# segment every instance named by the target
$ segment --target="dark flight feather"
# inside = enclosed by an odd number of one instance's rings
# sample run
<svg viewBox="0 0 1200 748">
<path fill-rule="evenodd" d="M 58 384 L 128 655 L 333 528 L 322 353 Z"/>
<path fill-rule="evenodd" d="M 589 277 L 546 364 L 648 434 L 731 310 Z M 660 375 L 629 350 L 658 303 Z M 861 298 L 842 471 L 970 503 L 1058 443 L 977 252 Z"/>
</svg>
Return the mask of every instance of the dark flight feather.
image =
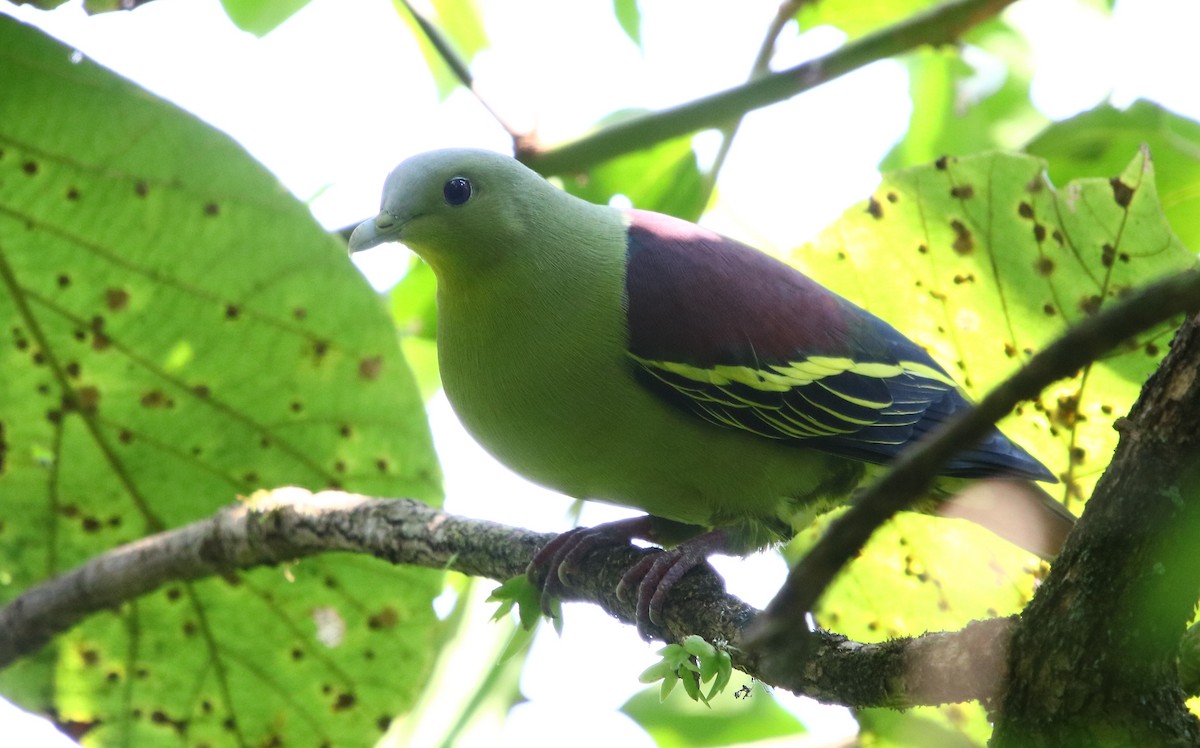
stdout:
<svg viewBox="0 0 1200 748">
<path fill-rule="evenodd" d="M 719 426 L 878 464 L 892 460 L 905 445 L 933 429 L 969 403 L 949 375 L 921 348 L 884 321 L 830 291 L 793 268 L 761 252 L 687 222 L 651 212 L 628 211 L 626 291 L 628 306 L 629 351 L 639 382 L 671 402 Z M 982 442 L 959 453 L 943 470 L 944 475 L 963 477 L 1017 477 L 1054 482 L 1051 472 L 995 428 Z"/>
</svg>

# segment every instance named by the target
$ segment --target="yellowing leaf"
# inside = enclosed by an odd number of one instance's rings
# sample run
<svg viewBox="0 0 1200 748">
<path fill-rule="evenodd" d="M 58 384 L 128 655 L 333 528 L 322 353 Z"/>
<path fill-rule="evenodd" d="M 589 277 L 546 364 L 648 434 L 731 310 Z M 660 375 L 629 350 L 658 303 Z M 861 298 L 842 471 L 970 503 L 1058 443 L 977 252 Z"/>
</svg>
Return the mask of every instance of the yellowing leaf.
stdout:
<svg viewBox="0 0 1200 748">
<path fill-rule="evenodd" d="M 853 207 L 814 244 L 798 250 L 796 260 L 814 276 L 885 319 L 930 351 L 973 396 L 984 393 L 1073 324 L 1156 277 L 1192 266 L 1196 260 L 1171 232 L 1157 200 L 1152 163 L 1147 154 L 1137 154 L 1124 172 L 1109 179 L 1082 179 L 1057 189 L 1044 178 L 1045 163 L 1036 158 L 1012 154 L 991 154 L 950 159 L 889 174 L 866 203 Z M 1021 407 L 1001 427 L 1066 481 L 1057 492 L 1075 502 L 1087 496 L 1117 443 L 1112 421 L 1126 413 L 1143 382 L 1162 357 L 1173 326 L 1164 324 L 1122 345 L 1112 355 L 1046 390 L 1038 400 Z"/>
<path fill-rule="evenodd" d="M 850 209 L 813 244 L 796 251 L 795 260 L 811 275 L 885 319 L 926 348 L 976 397 L 987 391 L 1070 326 L 1151 280 L 1195 265 L 1195 259 L 1171 232 L 1158 203 L 1150 159 L 1140 152 L 1120 175 L 1076 181 L 1056 189 L 1044 176 L 1045 162 L 1026 156 L 999 153 L 952 159 L 886 174 L 871 199 Z M 1038 561 L 986 531 L 967 523 L 903 513 L 878 531 L 859 557 L 840 574 L 815 613 L 819 624 L 855 639 L 875 641 L 932 631 L 959 629 L 971 619 L 1018 613 L 1032 595 Z M 1127 412 L 1147 375 L 1157 366 L 1173 328 L 1165 324 L 1119 346 L 1114 353 L 1044 392 L 1000 425 L 1065 481 L 1047 488 L 1069 497 L 1076 511 L 1107 464 L 1117 440 L 1112 421 Z M 867 726 L 882 746 L 900 734 L 944 733 L 965 744 L 983 744 L 989 732 L 985 716 L 976 704 L 931 709 L 899 721 L 886 714 Z M 794 540 L 788 555 L 798 556 L 828 518 Z"/>
</svg>

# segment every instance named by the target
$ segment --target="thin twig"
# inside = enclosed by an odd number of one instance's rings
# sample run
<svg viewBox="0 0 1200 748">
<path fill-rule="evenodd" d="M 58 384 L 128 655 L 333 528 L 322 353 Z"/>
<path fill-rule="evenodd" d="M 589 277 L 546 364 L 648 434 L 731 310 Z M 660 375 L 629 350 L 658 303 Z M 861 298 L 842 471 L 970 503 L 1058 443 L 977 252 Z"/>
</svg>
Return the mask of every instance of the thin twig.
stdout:
<svg viewBox="0 0 1200 748">
<path fill-rule="evenodd" d="M 751 68 L 747 81 L 754 81 L 768 74 L 770 70 L 770 62 L 774 55 L 777 39 L 787 24 L 802 6 L 815 0 L 784 0 L 777 10 L 768 28 Z M 739 115 L 735 120 L 721 129 L 721 142 L 713 162 L 704 179 L 704 205 L 708 204 L 720 173 L 726 161 L 734 140 L 746 115 Z"/>
<path fill-rule="evenodd" d="M 1015 0 L 957 0 L 864 37 L 831 53 L 799 65 L 676 107 L 617 123 L 576 141 L 544 150 L 531 141 L 518 142 L 517 157 L 533 169 L 547 175 L 576 172 L 619 155 L 644 149 L 666 140 L 706 129 L 721 127 L 750 111 L 787 99 L 878 60 L 897 55 L 923 45 L 952 44 L 969 28 L 997 14 Z"/>
<path fill-rule="evenodd" d="M 810 552 L 792 569 L 785 584 L 767 608 L 750 637 L 750 645 L 773 649 L 776 645 L 787 646 L 787 639 L 795 639 L 796 621 L 803 621 L 842 566 L 859 552 L 876 528 L 928 490 L 943 464 L 960 451 L 962 445 L 977 442 L 997 420 L 1008 414 L 1019 402 L 1035 397 L 1046 385 L 1071 374 L 1135 334 L 1182 313 L 1200 308 L 1200 271 L 1192 270 L 1152 283 L 1133 296 L 1082 322 L 1029 360 L 1027 364 L 991 392 L 975 407 L 965 410 L 931 437 L 902 452 L 889 471 L 866 491 L 855 505 L 832 525 Z"/>
<path fill-rule="evenodd" d="M 504 129 L 516 143 L 524 142 L 529 136 L 514 129 L 481 94 L 475 85 L 473 76 L 467 62 L 455 49 L 452 43 L 431 20 L 421 13 L 407 0 L 400 0 L 405 9 L 412 17 L 436 52 L 452 73 L 465 88 L 470 91 L 484 108 Z"/>
</svg>

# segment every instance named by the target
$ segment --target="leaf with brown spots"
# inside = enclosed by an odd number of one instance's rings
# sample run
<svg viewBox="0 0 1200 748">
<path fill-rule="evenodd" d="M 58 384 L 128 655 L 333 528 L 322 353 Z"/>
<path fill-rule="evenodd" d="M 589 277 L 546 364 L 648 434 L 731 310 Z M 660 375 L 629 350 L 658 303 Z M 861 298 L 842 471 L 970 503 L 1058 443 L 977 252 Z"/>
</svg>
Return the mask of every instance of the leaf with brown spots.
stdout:
<svg viewBox="0 0 1200 748">
<path fill-rule="evenodd" d="M 1138 154 L 1119 176 L 1075 181 L 1058 190 L 1043 180 L 1046 164 L 1035 158 L 1010 153 L 946 159 L 887 175 L 874 194 L 895 193 L 902 199 L 880 220 L 863 219 L 862 208 L 852 208 L 813 245 L 799 251 L 798 260 L 818 279 L 888 320 L 927 349 L 946 366 L 962 362 L 956 377 L 975 396 L 982 394 L 1064 330 L 1151 279 L 1194 265 L 1196 261 L 1172 233 L 1156 198 L 1153 167 L 1146 154 Z M 1069 488 L 1085 496 L 1104 465 L 1097 457 L 1082 464 L 1070 458 L 1074 447 L 1096 456 L 1111 454 L 1116 441 L 1110 417 L 1098 412 L 1103 403 L 1123 413 L 1158 360 L 1145 354 L 1145 343 L 1166 341 L 1171 329 L 1165 325 L 1141 335 L 1137 344 L 1089 368 L 1074 380 L 1058 384 L 1044 395 L 1049 403 L 1085 388 L 1079 400 L 1079 417 L 1067 428 L 1029 409 L 1023 418 L 1011 418 L 1001 426 L 1058 474 L 1069 476 Z M 1116 181 L 1129 188 L 1126 207 L 1112 198 Z M 898 290 L 920 285 L 924 292 L 911 295 L 887 292 L 879 286 L 884 282 Z M 927 246 L 927 253 L 896 252 L 894 247 Z M 973 186 L 972 200 L 958 199 L 963 185 Z"/>
<path fill-rule="evenodd" d="M 1050 177 L 1055 184 L 1062 184 L 1079 177 L 1114 178 L 1125 166 L 1131 153 L 1146 144 L 1155 160 L 1155 188 L 1167 219 L 1175 233 L 1186 247 L 1200 248 L 1200 191 L 1195 188 L 1200 182 L 1200 123 L 1173 113 L 1152 102 L 1139 100 L 1123 111 L 1106 104 L 1067 120 L 1051 125 L 1025 147 L 1029 152 L 1047 160 Z M 1118 196 L 1110 191 L 1110 200 Z"/>
<path fill-rule="evenodd" d="M 70 49 L 0 15 L 0 266 L 0 547 L 0 604 L 46 576 L 150 531 L 198 519 L 256 488 L 294 483 L 316 489 L 335 483 L 359 492 L 438 499 L 437 470 L 420 399 L 378 298 L 308 211 L 228 137 L 86 60 L 72 64 Z M 441 590 L 438 573 L 398 568 L 367 558 L 328 557 L 196 584 L 175 586 L 101 615 L 57 639 L 37 662 L 21 663 L 0 674 L 0 691 L 63 722 L 89 726 L 89 744 L 187 745 L 366 745 L 378 738 L 378 715 L 400 713 L 417 697 L 434 650 L 431 599 Z M 318 640 L 311 612 L 335 611 L 343 631 L 335 643 Z M 396 612 L 387 632 L 370 624 L 381 609 Z M 399 663 L 416 676 L 393 677 Z M 313 684 L 332 683 L 332 698 Z"/>
<path fill-rule="evenodd" d="M 1033 157 L 1008 154 L 939 159 L 937 163 L 886 174 L 873 195 L 893 193 L 901 198 L 878 220 L 866 214 L 863 203 L 852 207 L 814 243 L 796 251 L 796 263 L 816 279 L 882 317 L 930 351 L 974 397 L 986 392 L 1071 325 L 1149 280 L 1194 265 L 1195 260 L 1171 233 L 1156 199 L 1152 167 L 1144 155 L 1137 155 L 1118 178 L 1133 189 L 1127 208 L 1115 203 L 1109 178 L 1081 180 L 1056 189 L 1042 178 L 1046 164 Z M 816 620 L 854 639 L 876 639 L 959 628 L 972 618 L 1018 612 L 1031 594 L 1037 562 L 983 531 L 957 524 L 903 514 L 880 532 L 823 596 Z M 1068 481 L 1050 489 L 1077 499 L 1087 495 L 1116 443 L 1113 419 L 1127 411 L 1168 340 L 1171 327 L 1164 325 L 1072 379 L 1054 386 L 1000 426 Z M 967 572 L 962 564 L 978 562 L 986 567 Z M 796 541 L 797 551 L 812 539 L 807 533 Z M 971 199 L 960 199 L 965 185 L 971 185 Z"/>
<path fill-rule="evenodd" d="M 947 521 L 913 513 L 902 513 L 878 530 L 854 562 L 845 567 L 832 587 L 826 591 L 814 616 L 818 624 L 856 641 L 883 642 L 898 636 L 941 630 L 959 630 L 967 621 L 1019 613 L 1031 599 L 1036 582 L 1032 572 L 1039 564 L 1026 553 L 974 524 Z M 793 564 L 828 526 L 832 517 L 827 515 L 801 534 L 786 548 L 785 555 Z M 975 734 L 988 735 L 990 730 L 981 711 L 970 719 L 977 721 Z M 921 708 L 915 712 L 927 719 L 936 718 L 939 708 Z"/>
<path fill-rule="evenodd" d="M 874 218 L 880 220 L 883 216 L 883 211 L 882 204 L 874 197 L 869 198 L 867 203 L 866 212 Z"/>
</svg>

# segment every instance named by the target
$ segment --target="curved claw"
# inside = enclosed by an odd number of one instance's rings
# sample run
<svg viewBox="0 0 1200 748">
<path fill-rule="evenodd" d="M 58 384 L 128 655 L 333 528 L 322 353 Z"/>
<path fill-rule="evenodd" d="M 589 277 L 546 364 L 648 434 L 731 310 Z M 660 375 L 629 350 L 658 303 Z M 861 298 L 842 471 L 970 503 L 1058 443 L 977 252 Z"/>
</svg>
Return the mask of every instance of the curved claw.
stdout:
<svg viewBox="0 0 1200 748">
<path fill-rule="evenodd" d="M 646 556 L 624 573 L 616 590 L 618 598 L 622 600 L 636 599 L 635 620 L 639 634 L 646 639 L 651 639 L 655 630 L 664 625 L 663 611 L 667 597 L 674 585 L 690 570 L 707 562 L 708 555 L 725 549 L 727 541 L 725 531 L 713 530 L 691 538 L 670 550 L 656 552 Z M 570 580 L 590 552 L 604 545 L 627 544 L 633 538 L 653 539 L 656 517 L 647 516 L 603 524 L 590 528 L 576 528 L 557 536 L 536 553 L 526 571 L 529 581 L 541 590 L 541 608 L 546 615 L 550 615 L 550 603 L 570 586 Z"/>
<path fill-rule="evenodd" d="M 540 606 L 544 615 L 551 616 L 551 600 L 555 597 L 560 597 L 564 589 L 563 570 L 563 561 L 578 544 L 582 535 L 590 529 L 579 527 L 563 533 L 552 540 L 535 555 L 527 569 L 526 576 L 534 586 L 541 589 Z"/>
<path fill-rule="evenodd" d="M 668 566 L 664 565 L 660 572 L 659 579 L 647 604 L 647 611 L 649 619 L 652 623 L 661 626 L 665 624 L 663 609 L 667 594 L 686 573 L 697 566 L 707 563 L 707 555 L 694 559 L 689 556 L 684 555 Z"/>
<path fill-rule="evenodd" d="M 664 626 L 663 610 L 667 596 L 676 583 L 690 570 L 708 561 L 705 554 L 693 554 L 684 550 L 674 549 L 644 558 L 624 576 L 621 583 L 627 589 L 632 586 L 634 577 L 640 574 L 641 580 L 637 582 L 636 623 L 639 635 L 646 640 L 653 638 L 653 630 Z"/>
<path fill-rule="evenodd" d="M 633 592 L 640 589 L 642 582 L 660 556 L 657 554 L 644 556 L 640 561 L 625 572 L 616 589 L 618 599 L 626 602 L 633 598 Z"/>
<path fill-rule="evenodd" d="M 627 599 L 636 586 L 636 623 L 639 635 L 648 640 L 652 638 L 654 628 L 662 628 L 665 623 L 663 611 L 668 594 L 678 581 L 691 569 L 706 563 L 709 554 L 725 549 L 727 537 L 723 531 L 715 530 L 693 538 L 670 550 L 645 557 L 624 574 L 617 590 L 618 598 Z"/>
<path fill-rule="evenodd" d="M 539 550 L 534 556 L 527 568 L 526 573 L 528 579 L 533 585 L 541 587 L 552 565 L 553 560 L 563 546 L 569 544 L 575 536 L 587 528 L 580 527 L 572 529 L 557 536 Z"/>
<path fill-rule="evenodd" d="M 527 568 L 527 577 L 534 586 L 541 588 L 541 606 L 543 613 L 550 616 L 550 603 L 553 598 L 560 597 L 569 584 L 569 580 L 587 554 L 599 546 L 610 544 L 628 544 L 631 538 L 642 537 L 647 534 L 652 518 L 647 516 L 602 524 L 591 528 L 581 527 L 562 533 L 537 552 Z"/>
</svg>

